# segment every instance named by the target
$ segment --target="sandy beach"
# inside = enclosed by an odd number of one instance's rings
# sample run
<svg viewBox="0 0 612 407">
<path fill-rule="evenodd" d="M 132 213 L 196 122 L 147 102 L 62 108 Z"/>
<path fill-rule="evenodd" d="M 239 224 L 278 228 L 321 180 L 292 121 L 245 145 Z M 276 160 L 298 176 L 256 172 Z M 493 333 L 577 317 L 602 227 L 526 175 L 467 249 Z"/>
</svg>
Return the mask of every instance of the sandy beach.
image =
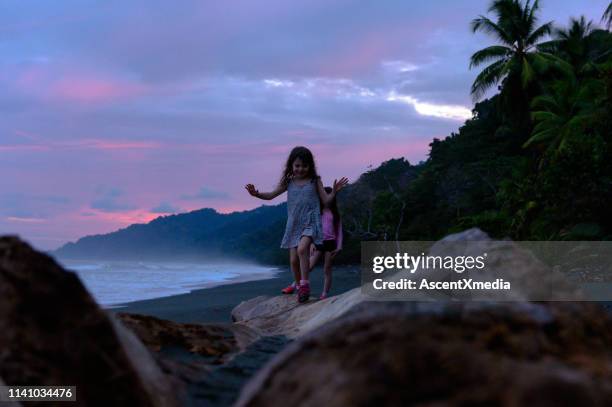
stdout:
<svg viewBox="0 0 612 407">
<path fill-rule="evenodd" d="M 287 266 L 268 278 L 245 281 L 249 276 L 238 277 L 232 282 L 224 285 L 205 288 L 195 288 L 189 293 L 126 303 L 107 308 L 108 312 L 122 312 L 152 316 L 181 323 L 231 323 L 231 310 L 241 302 L 259 296 L 276 296 L 281 294 L 280 290 L 292 281 L 292 274 Z M 261 338 L 253 343 L 243 352 L 229 362 L 206 370 L 206 374 L 195 374 L 187 386 L 187 391 L 190 405 L 203 405 L 217 407 L 227 407 L 235 402 L 243 385 L 290 341 L 286 337 L 277 335 Z M 359 286 L 360 278 L 359 265 L 335 267 L 331 295 L 337 295 Z M 190 353 L 183 349 L 172 347 L 162 351 L 160 355 L 168 360 L 197 365 L 206 360 L 200 356 Z M 312 298 L 317 299 L 321 292 L 323 281 L 323 272 L 321 267 L 316 267 L 311 274 Z"/>
<path fill-rule="evenodd" d="M 190 293 L 128 303 L 119 305 L 108 310 L 115 312 L 125 312 L 149 315 L 178 322 L 206 323 L 211 322 L 231 322 L 230 311 L 241 302 L 261 295 L 272 296 L 279 295 L 281 290 L 292 280 L 292 275 L 288 269 L 280 269 L 278 274 L 272 278 L 253 281 L 238 282 L 210 288 L 196 289 Z M 360 284 L 359 266 L 339 266 L 334 269 L 334 277 L 331 295 L 336 295 L 356 287 Z M 318 267 L 313 270 L 310 278 L 313 298 L 318 298 L 321 292 L 323 280 L 322 268 Z"/>
</svg>

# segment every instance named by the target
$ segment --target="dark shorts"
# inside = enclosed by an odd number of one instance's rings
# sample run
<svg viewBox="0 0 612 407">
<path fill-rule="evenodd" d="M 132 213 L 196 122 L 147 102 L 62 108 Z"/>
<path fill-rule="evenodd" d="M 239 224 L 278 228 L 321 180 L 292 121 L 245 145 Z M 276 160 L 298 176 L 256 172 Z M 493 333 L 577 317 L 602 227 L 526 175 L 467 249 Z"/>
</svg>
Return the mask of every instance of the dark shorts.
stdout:
<svg viewBox="0 0 612 407">
<path fill-rule="evenodd" d="M 331 252 L 335 250 L 337 246 L 336 244 L 336 240 L 324 240 L 322 244 L 320 245 L 315 245 L 315 246 L 318 251 L 325 252 Z"/>
</svg>

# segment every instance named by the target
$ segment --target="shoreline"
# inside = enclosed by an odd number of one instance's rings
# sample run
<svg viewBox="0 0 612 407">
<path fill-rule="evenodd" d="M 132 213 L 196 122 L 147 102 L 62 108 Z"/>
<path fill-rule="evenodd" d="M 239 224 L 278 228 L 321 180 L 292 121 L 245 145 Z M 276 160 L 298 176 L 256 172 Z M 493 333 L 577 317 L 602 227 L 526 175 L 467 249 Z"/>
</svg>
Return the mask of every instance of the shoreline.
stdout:
<svg viewBox="0 0 612 407">
<path fill-rule="evenodd" d="M 259 273 L 250 276 L 244 275 L 239 275 L 220 281 L 211 281 L 193 284 L 184 286 L 187 292 L 164 295 L 157 297 L 132 301 L 106 305 L 98 304 L 105 310 L 120 310 L 133 304 L 148 301 L 152 301 L 164 298 L 184 295 L 188 295 L 195 291 L 209 289 L 222 286 L 271 279 L 275 278 L 284 271 L 281 267 L 275 266 L 270 266 L 270 271 L 265 273 Z"/>
<path fill-rule="evenodd" d="M 281 268 L 275 270 L 274 274 L 267 278 L 255 279 L 245 279 L 241 276 L 231 283 L 207 287 L 197 288 L 187 293 L 117 304 L 104 310 L 108 312 L 122 312 L 147 315 L 182 323 L 231 323 L 231 310 L 240 303 L 258 296 L 275 296 L 280 295 L 280 290 L 294 280 L 291 271 L 287 268 Z M 358 265 L 335 267 L 331 295 L 336 295 L 356 287 L 360 286 L 360 269 Z M 317 299 L 322 289 L 323 279 L 322 267 L 316 267 L 312 272 L 310 278 L 313 298 Z"/>
<path fill-rule="evenodd" d="M 136 262 L 122 259 L 114 259 L 100 260 L 92 259 L 86 260 L 68 259 L 55 259 L 63 268 L 76 274 L 100 306 L 104 309 L 111 309 L 120 308 L 123 304 L 189 293 L 195 289 L 211 288 L 216 286 L 256 280 L 272 278 L 283 270 L 278 265 L 268 265 L 238 261 L 230 261 L 207 263 L 193 263 L 189 261 L 170 261 L 158 262 L 146 260 Z"/>
</svg>

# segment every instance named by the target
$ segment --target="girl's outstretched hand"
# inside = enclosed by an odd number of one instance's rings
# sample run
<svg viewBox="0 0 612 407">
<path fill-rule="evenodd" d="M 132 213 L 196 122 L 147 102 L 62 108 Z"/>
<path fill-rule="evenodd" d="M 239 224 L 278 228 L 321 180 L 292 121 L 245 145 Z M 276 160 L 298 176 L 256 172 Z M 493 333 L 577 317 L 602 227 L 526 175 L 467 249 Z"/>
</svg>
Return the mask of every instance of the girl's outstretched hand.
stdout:
<svg viewBox="0 0 612 407">
<path fill-rule="evenodd" d="M 247 184 L 245 187 L 245 188 L 251 196 L 257 197 L 259 193 L 259 192 L 255 187 L 253 184 Z"/>
<path fill-rule="evenodd" d="M 333 187 L 334 192 L 338 192 L 348 184 L 348 180 L 346 177 L 342 177 L 338 182 L 338 180 L 334 180 Z"/>
</svg>

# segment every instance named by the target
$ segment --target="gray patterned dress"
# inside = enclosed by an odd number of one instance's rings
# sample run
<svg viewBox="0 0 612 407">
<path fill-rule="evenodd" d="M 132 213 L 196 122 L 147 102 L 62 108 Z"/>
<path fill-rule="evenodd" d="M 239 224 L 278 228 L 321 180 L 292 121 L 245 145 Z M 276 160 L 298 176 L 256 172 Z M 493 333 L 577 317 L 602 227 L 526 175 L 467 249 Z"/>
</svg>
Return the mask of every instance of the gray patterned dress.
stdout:
<svg viewBox="0 0 612 407">
<path fill-rule="evenodd" d="M 287 201 L 288 217 L 285 232 L 281 244 L 281 248 L 290 248 L 297 247 L 302 236 L 311 236 L 314 244 L 322 244 L 323 238 L 320 210 L 320 203 L 317 188 L 316 178 L 302 185 L 296 185 L 293 180 L 289 181 L 287 188 Z"/>
</svg>

